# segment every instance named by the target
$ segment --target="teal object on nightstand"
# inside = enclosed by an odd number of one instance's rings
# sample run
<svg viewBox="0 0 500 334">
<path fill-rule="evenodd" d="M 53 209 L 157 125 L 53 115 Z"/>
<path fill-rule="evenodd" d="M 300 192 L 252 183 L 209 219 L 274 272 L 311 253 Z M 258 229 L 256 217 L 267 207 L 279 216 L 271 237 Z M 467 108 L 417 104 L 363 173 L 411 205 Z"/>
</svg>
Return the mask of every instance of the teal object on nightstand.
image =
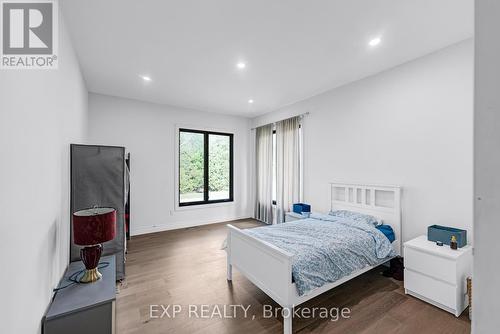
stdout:
<svg viewBox="0 0 500 334">
<path fill-rule="evenodd" d="M 297 203 L 293 204 L 293 212 L 300 214 L 305 213 L 310 213 L 311 211 L 311 207 L 309 204 L 303 203 Z"/>
<path fill-rule="evenodd" d="M 443 244 L 450 245 L 450 243 L 452 236 L 455 236 L 457 241 L 458 247 L 461 248 L 467 245 L 467 231 L 461 229 L 450 227 L 438 225 L 430 225 L 428 229 L 427 237 L 429 241 L 438 242 L 436 241 L 441 241 Z"/>
</svg>

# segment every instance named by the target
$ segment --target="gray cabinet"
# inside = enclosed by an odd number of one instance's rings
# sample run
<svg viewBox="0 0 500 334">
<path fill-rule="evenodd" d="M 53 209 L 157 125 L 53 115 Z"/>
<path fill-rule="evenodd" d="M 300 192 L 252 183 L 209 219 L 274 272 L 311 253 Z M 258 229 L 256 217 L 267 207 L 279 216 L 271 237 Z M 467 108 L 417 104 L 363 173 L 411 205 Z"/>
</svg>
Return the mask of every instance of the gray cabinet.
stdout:
<svg viewBox="0 0 500 334">
<path fill-rule="evenodd" d="M 79 284 L 74 284 L 58 291 L 55 295 L 44 317 L 42 325 L 44 334 L 86 334 L 90 333 L 97 334 L 115 334 L 115 305 L 116 291 L 115 256 L 107 256 L 100 259 L 100 263 L 108 262 L 110 264 L 105 268 L 99 270 L 103 276 L 101 279 L 93 283 Z M 85 268 L 79 260 L 70 264 L 59 286 L 65 286 L 69 284 L 68 278 L 74 273 Z"/>
</svg>

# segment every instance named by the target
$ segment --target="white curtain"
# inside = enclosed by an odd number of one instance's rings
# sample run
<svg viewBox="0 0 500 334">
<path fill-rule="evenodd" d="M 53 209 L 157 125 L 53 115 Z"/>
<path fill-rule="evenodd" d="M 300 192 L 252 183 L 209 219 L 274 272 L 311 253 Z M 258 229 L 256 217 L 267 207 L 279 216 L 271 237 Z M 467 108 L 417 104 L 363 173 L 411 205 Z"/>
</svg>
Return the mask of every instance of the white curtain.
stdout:
<svg viewBox="0 0 500 334">
<path fill-rule="evenodd" d="M 300 201 L 300 140 L 299 136 L 300 124 L 300 116 L 291 118 L 276 123 L 276 219 L 278 224 L 284 222 L 284 218 L 285 212 L 291 211 L 292 204 Z"/>
<path fill-rule="evenodd" d="M 270 124 L 256 129 L 256 191 L 255 214 L 255 218 L 268 224 L 273 224 L 272 205 L 272 187 L 273 165 L 273 125 Z"/>
</svg>

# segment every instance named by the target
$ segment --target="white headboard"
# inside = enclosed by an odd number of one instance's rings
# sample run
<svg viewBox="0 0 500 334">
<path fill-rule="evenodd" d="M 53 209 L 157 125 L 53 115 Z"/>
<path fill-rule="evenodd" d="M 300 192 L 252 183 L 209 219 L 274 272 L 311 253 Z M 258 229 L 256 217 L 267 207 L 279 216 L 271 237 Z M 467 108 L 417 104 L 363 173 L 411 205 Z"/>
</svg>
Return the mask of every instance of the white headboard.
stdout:
<svg viewBox="0 0 500 334">
<path fill-rule="evenodd" d="M 396 235 L 396 239 L 392 244 L 395 251 L 402 256 L 401 244 L 402 240 L 401 202 L 401 188 L 398 186 L 361 184 L 343 183 L 330 183 L 331 210 L 348 210 L 368 214 L 379 218 L 392 227 Z"/>
</svg>

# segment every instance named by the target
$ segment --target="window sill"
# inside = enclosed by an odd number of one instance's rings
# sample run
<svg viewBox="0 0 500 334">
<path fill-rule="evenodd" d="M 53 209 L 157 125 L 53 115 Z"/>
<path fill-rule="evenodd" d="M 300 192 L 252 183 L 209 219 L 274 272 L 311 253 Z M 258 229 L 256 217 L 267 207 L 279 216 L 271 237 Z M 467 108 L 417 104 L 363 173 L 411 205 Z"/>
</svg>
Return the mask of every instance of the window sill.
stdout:
<svg viewBox="0 0 500 334">
<path fill-rule="evenodd" d="M 235 201 L 231 201 L 221 202 L 215 203 L 211 203 L 192 205 L 180 206 L 177 202 L 175 207 L 175 211 L 181 211 L 196 210 L 212 208 L 219 207 L 230 206 L 234 205 Z"/>
</svg>

